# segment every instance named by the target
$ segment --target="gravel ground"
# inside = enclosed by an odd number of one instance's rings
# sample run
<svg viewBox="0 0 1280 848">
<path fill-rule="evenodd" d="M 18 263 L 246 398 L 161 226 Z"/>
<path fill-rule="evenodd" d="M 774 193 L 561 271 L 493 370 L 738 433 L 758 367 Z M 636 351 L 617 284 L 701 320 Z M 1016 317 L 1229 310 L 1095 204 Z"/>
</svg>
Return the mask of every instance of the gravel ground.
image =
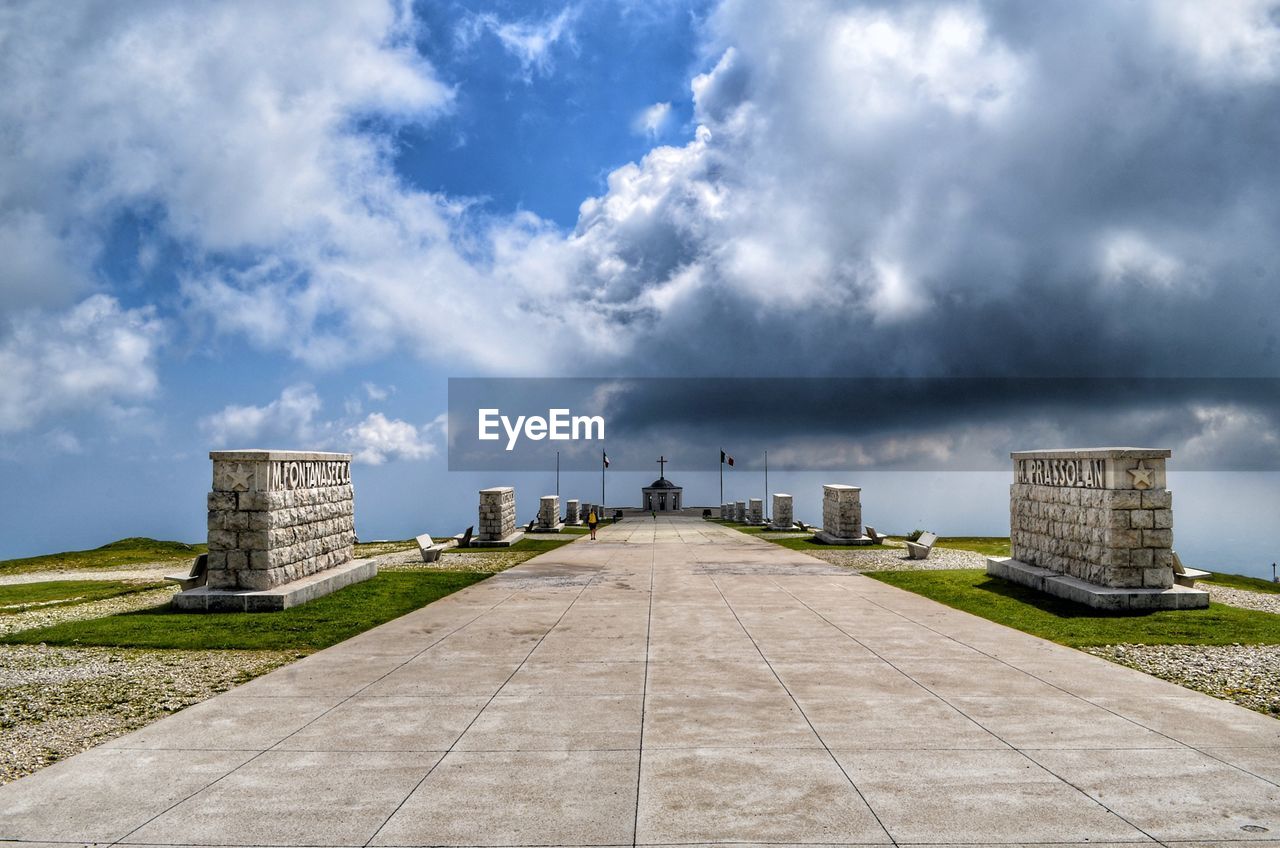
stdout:
<svg viewBox="0 0 1280 848">
<path fill-rule="evenodd" d="M 67 569 L 4 575 L 0 575 L 0 585 L 24 584 L 51 581 L 86 580 L 114 580 L 123 581 L 134 580 L 154 582 L 162 580 L 166 575 L 187 572 L 190 562 L 171 563 L 142 564 L 118 569 Z"/>
<path fill-rule="evenodd" d="M 1208 589 L 1211 601 L 1258 611 L 1280 614 L 1280 594 L 1275 594 L 1215 586 L 1209 583 L 1202 582 L 1198 584 L 1198 588 Z"/>
<path fill-rule="evenodd" d="M 517 552 L 498 550 L 487 552 L 475 552 L 445 553 L 434 563 L 422 563 L 420 553 L 416 550 L 388 554 L 376 559 L 379 571 L 448 570 L 462 570 L 492 573 L 503 571 L 536 556 L 536 552 L 525 551 Z"/>
<path fill-rule="evenodd" d="M 1087 649 L 1089 653 L 1266 714 L 1280 718 L 1280 645 L 1225 646 L 1151 645 L 1122 644 Z"/>
<path fill-rule="evenodd" d="M 898 543 L 889 543 L 892 548 L 860 550 L 852 549 L 814 550 L 806 549 L 805 553 L 833 564 L 852 568 L 858 571 L 909 570 L 913 571 L 976 568 L 986 568 L 986 556 L 975 552 L 934 547 L 926 560 L 913 560 L 908 557 L 905 546 Z"/>
<path fill-rule="evenodd" d="M 6 783 L 217 694 L 301 656 L 295 651 L 189 651 L 89 648 L 57 648 L 42 646 L 0 646 L 0 784 Z"/>
<path fill-rule="evenodd" d="M 0 636 L 22 630 L 48 626 L 68 621 L 89 619 L 156 606 L 166 602 L 177 590 L 176 585 L 148 591 L 80 604 L 42 609 L 35 609 L 11 615 L 0 616 Z M 0 668 L 0 676 L 4 670 Z"/>
</svg>

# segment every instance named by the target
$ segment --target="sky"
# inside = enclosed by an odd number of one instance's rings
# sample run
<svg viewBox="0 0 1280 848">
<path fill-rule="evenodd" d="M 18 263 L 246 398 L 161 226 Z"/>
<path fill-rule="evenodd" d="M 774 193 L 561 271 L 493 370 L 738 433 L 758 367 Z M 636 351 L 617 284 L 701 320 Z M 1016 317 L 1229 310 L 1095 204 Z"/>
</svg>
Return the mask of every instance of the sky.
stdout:
<svg viewBox="0 0 1280 848">
<path fill-rule="evenodd" d="M 678 456 L 686 435 L 718 426 L 751 457 L 770 446 L 798 467 L 852 478 L 910 462 L 914 470 L 884 483 L 886 523 L 999 528 L 1007 507 L 1000 488 L 954 470 L 934 483 L 936 514 L 913 516 L 909 493 L 932 468 L 997 469 L 1010 448 L 1149 443 L 1172 449 L 1191 502 L 1211 511 L 1186 525 L 1225 528 L 1242 543 L 1279 508 L 1280 238 L 1280 4 L 1273 0 L 893 3 L 810 0 L 166 3 L 10 2 L 0 8 L 0 510 L 0 558 L 98 544 L 129 535 L 201 538 L 211 449 L 262 446 L 347 450 L 356 454 L 357 530 L 367 538 L 457 531 L 473 516 L 475 487 L 513 482 L 532 509 L 547 474 L 447 471 L 447 380 L 460 377 L 928 378 L 967 388 L 926 394 L 889 416 L 856 393 L 796 416 L 776 394 L 760 393 L 752 434 L 737 428 L 742 404 L 714 407 L 669 390 L 656 431 L 637 425 L 632 451 Z M 1009 380 L 1084 379 L 1083 389 L 1010 401 Z M 716 477 L 686 459 L 689 484 L 711 504 Z M 1139 381 L 1131 392 L 1095 389 L 1111 377 Z M 982 509 L 953 506 L 979 490 Z"/>
</svg>

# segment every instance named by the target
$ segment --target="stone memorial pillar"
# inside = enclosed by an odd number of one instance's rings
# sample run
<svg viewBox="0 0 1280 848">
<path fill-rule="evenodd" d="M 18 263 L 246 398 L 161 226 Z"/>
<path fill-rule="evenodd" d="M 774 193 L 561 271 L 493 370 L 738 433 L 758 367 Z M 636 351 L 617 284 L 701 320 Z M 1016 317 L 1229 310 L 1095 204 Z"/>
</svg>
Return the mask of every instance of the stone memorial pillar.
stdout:
<svg viewBox="0 0 1280 848">
<path fill-rule="evenodd" d="M 351 454 L 297 451 L 233 450 L 212 452 L 212 490 L 208 495 L 208 538 L 207 577 L 205 586 L 178 593 L 173 602 L 177 609 L 219 611 L 270 611 L 291 607 L 376 575 L 376 566 L 366 560 L 353 563 L 354 527 L 354 498 L 350 475 Z"/>
<path fill-rule="evenodd" d="M 738 523 L 745 523 L 746 519 L 746 501 L 736 501 L 734 504 L 734 520 Z"/>
<path fill-rule="evenodd" d="M 582 519 L 580 515 L 580 504 L 578 499 L 570 499 L 566 501 L 566 507 L 565 524 L 569 526 L 578 526 L 582 524 Z"/>
<path fill-rule="evenodd" d="M 823 529 L 814 536 L 817 541 L 828 544 L 853 545 L 870 544 L 871 540 L 863 534 L 860 494 L 861 488 L 840 484 L 825 484 L 823 488 Z"/>
<path fill-rule="evenodd" d="M 537 523 L 535 528 L 537 532 L 560 533 L 565 524 L 560 521 L 559 510 L 559 497 L 555 495 L 541 496 Z"/>
<path fill-rule="evenodd" d="M 790 530 L 794 528 L 793 498 L 790 494 L 774 493 L 772 497 L 772 520 L 769 528 L 776 530 Z"/>
<path fill-rule="evenodd" d="M 514 544 L 524 537 L 524 532 L 516 530 L 515 507 L 515 493 L 513 487 L 495 487 L 480 490 L 478 532 L 472 541 L 472 546 L 508 546 Z"/>
<path fill-rule="evenodd" d="M 760 525 L 764 524 L 762 499 L 752 498 L 749 501 L 747 523 L 751 525 Z"/>
<path fill-rule="evenodd" d="M 1105 448 L 1013 452 L 1014 481 L 1010 489 L 1010 521 L 1011 557 L 988 558 L 987 573 L 1095 607 L 1115 609 L 1170 609 L 1208 606 L 1208 593 L 1175 583 L 1172 548 L 1172 495 L 1166 488 L 1166 462 L 1172 451 L 1161 449 Z"/>
</svg>

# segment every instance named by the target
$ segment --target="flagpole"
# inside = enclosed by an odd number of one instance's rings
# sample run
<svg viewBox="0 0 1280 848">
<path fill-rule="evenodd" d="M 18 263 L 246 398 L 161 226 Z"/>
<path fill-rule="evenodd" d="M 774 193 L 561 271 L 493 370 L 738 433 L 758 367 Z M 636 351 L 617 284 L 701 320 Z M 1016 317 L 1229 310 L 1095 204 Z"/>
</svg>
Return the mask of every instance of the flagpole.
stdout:
<svg viewBox="0 0 1280 848">
<path fill-rule="evenodd" d="M 720 492 L 721 504 L 723 505 L 724 501 L 723 494 L 723 472 L 725 460 L 724 459 L 725 454 L 723 448 L 721 448 L 720 453 L 721 454 L 719 466 L 720 476 Z"/>
<path fill-rule="evenodd" d="M 560 494 L 560 453 L 558 450 L 556 453 L 556 494 L 558 498 Z"/>
<path fill-rule="evenodd" d="M 764 481 L 765 485 L 764 500 L 762 504 L 762 514 L 766 511 L 769 498 L 768 483 L 768 453 L 766 449 L 764 452 Z"/>
<path fill-rule="evenodd" d="M 602 515 L 598 517 L 602 519 L 605 506 L 605 472 L 607 468 L 606 460 L 607 454 L 602 448 L 602 470 L 601 493 L 601 509 Z"/>
</svg>

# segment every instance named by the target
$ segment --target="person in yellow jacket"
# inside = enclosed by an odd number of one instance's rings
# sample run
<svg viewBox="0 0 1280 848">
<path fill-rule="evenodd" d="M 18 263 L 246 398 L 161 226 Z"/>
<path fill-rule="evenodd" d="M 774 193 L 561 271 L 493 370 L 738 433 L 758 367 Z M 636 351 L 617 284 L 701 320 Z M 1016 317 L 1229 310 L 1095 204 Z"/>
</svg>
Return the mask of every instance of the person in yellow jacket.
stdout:
<svg viewBox="0 0 1280 848">
<path fill-rule="evenodd" d="M 593 508 L 588 515 L 587 520 L 591 540 L 596 540 L 597 527 L 598 523 L 598 518 L 596 513 Z"/>
</svg>

